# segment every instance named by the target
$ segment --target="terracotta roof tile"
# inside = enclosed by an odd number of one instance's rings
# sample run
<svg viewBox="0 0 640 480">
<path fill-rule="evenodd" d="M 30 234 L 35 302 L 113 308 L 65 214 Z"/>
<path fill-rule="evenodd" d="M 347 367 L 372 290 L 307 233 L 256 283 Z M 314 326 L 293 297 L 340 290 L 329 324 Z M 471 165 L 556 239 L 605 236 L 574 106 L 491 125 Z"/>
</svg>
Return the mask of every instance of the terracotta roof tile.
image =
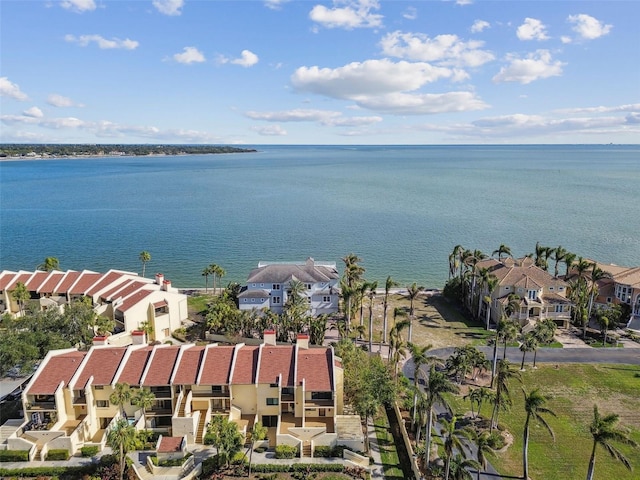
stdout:
<svg viewBox="0 0 640 480">
<path fill-rule="evenodd" d="M 224 385 L 229 383 L 230 372 L 235 346 L 214 346 L 208 348 L 202 367 L 202 372 L 199 385 Z"/>
<path fill-rule="evenodd" d="M 30 273 L 20 273 L 16 275 L 15 275 L 12 280 L 6 287 L 7 290 L 13 290 L 19 282 L 23 283 L 27 282 L 31 275 Z"/>
<path fill-rule="evenodd" d="M 0 277 L 0 291 L 4 291 L 8 285 L 12 282 L 14 278 L 17 274 L 16 272 L 4 271 L 3 271 Z"/>
<path fill-rule="evenodd" d="M 126 298 L 121 304 L 116 307 L 116 311 L 117 310 L 121 312 L 125 312 L 129 309 L 136 305 L 140 302 L 145 298 L 153 293 L 153 291 L 147 290 L 141 290 L 134 293 Z"/>
<path fill-rule="evenodd" d="M 118 280 L 123 277 L 123 273 L 115 271 L 111 271 L 110 273 L 104 274 L 100 281 L 88 290 L 86 294 L 90 296 L 96 295 L 98 293 L 102 290 L 108 287 L 112 284 Z"/>
<path fill-rule="evenodd" d="M 54 293 L 54 289 L 59 282 L 61 281 L 64 276 L 64 272 L 50 272 L 50 273 L 47 279 L 40 287 L 38 291 L 43 294 L 49 294 Z"/>
<path fill-rule="evenodd" d="M 92 348 L 89 352 L 89 357 L 80 374 L 74 386 L 75 389 L 84 389 L 88 380 L 92 376 L 94 377 L 92 385 L 110 385 L 127 349 L 126 347 L 110 347 L 108 348 Z"/>
<path fill-rule="evenodd" d="M 119 383 L 127 383 L 130 385 L 139 385 L 140 380 L 149 357 L 153 348 L 152 346 L 147 346 L 142 348 L 131 351 L 131 352 L 125 366 L 116 381 Z"/>
<path fill-rule="evenodd" d="M 276 383 L 278 375 L 282 375 L 282 387 L 294 386 L 294 357 L 295 347 L 292 345 L 273 346 L 265 345 L 262 350 L 261 358 L 260 362 L 258 383 L 265 384 Z"/>
<path fill-rule="evenodd" d="M 119 298 L 123 298 L 128 296 L 134 292 L 142 288 L 146 284 L 138 281 L 128 281 L 120 284 L 115 287 L 101 296 L 108 301 L 114 301 Z"/>
<path fill-rule="evenodd" d="M 52 356 L 41 371 L 33 384 L 26 393 L 34 395 L 53 395 L 61 382 L 66 386 L 77 370 L 87 352 L 83 352 L 75 351 Z"/>
<path fill-rule="evenodd" d="M 157 453 L 169 453 L 178 452 L 182 450 L 183 437 L 171 437 L 163 436 L 161 439 L 157 449 Z"/>
<path fill-rule="evenodd" d="M 83 272 L 81 276 L 72 287 L 69 292 L 69 294 L 78 295 L 86 295 L 87 291 L 102 277 L 102 274 L 93 272 Z"/>
<path fill-rule="evenodd" d="M 259 346 L 243 346 L 238 351 L 236 358 L 234 369 L 232 373 L 231 383 L 236 384 L 251 384 L 255 383 L 258 362 L 259 350 Z"/>
<path fill-rule="evenodd" d="M 204 346 L 193 346 L 193 347 L 186 349 L 183 353 L 175 374 L 173 383 L 177 385 L 191 385 L 196 384 L 197 377 L 205 348 Z"/>
<path fill-rule="evenodd" d="M 81 274 L 81 272 L 75 271 L 66 271 L 64 278 L 60 284 L 53 293 L 62 293 L 66 294 L 75 281 L 76 281 Z"/>
<path fill-rule="evenodd" d="M 167 347 L 156 347 L 151 359 L 151 363 L 142 384 L 144 386 L 165 386 L 170 385 L 170 380 L 180 348 L 177 346 L 169 346 Z"/>
<path fill-rule="evenodd" d="M 332 391 L 332 358 L 331 349 L 322 347 L 324 348 L 319 348 L 299 349 L 297 361 L 297 382 L 300 383 L 304 378 L 305 382 L 305 389 L 308 391 Z"/>
<path fill-rule="evenodd" d="M 39 271 L 34 273 L 30 280 L 26 284 L 27 290 L 32 291 L 37 291 L 40 286 L 45 282 L 50 272 Z"/>
</svg>

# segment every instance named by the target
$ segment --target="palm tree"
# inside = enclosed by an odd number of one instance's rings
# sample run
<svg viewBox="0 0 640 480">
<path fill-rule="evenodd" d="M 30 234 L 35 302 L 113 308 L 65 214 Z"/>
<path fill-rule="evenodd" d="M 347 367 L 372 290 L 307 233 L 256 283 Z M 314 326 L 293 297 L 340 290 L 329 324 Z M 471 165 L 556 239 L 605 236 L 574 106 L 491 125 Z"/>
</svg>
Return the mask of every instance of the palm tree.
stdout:
<svg viewBox="0 0 640 480">
<path fill-rule="evenodd" d="M 208 278 L 212 273 L 211 266 L 207 266 L 202 270 L 201 275 L 205 277 L 205 293 L 209 292 L 208 291 Z"/>
<path fill-rule="evenodd" d="M 497 254 L 498 256 L 498 260 L 500 261 L 503 254 L 506 256 L 512 256 L 511 249 L 507 246 L 503 244 L 501 244 L 497 250 L 493 251 L 492 256 Z"/>
<path fill-rule="evenodd" d="M 151 254 L 147 251 L 141 251 L 139 255 L 139 260 L 141 261 L 143 269 L 142 270 L 142 277 L 145 277 L 146 265 L 150 260 L 151 262 Z"/>
<path fill-rule="evenodd" d="M 589 429 L 593 439 L 593 445 L 587 475 L 587 480 L 593 480 L 595 469 L 595 461 L 596 447 L 599 445 L 605 449 L 613 458 L 621 462 L 627 469 L 632 470 L 631 464 L 629 460 L 613 443 L 617 443 L 631 446 L 635 448 L 639 445 L 627 435 L 629 434 L 624 430 L 616 428 L 619 418 L 618 414 L 611 414 L 601 417 L 598 411 L 597 405 L 594 405 L 594 417 Z"/>
<path fill-rule="evenodd" d="M 454 415 L 450 422 L 442 418 L 441 422 L 442 426 L 440 430 L 445 454 L 445 480 L 448 480 L 450 472 L 450 466 L 454 451 L 455 450 L 459 451 L 464 458 L 466 459 L 465 448 L 469 448 L 463 439 L 468 438 L 469 434 L 467 430 L 459 428 L 456 428 L 457 419 Z"/>
<path fill-rule="evenodd" d="M 520 370 L 524 370 L 524 365 L 526 353 L 532 351 L 536 351 L 538 346 L 537 340 L 535 336 L 532 332 L 527 332 L 522 338 L 519 348 L 522 353 L 522 360 Z"/>
<path fill-rule="evenodd" d="M 373 346 L 373 305 L 376 294 L 377 286 L 377 281 L 373 281 L 366 284 L 368 291 L 367 295 L 369 299 L 369 351 L 372 352 Z"/>
<path fill-rule="evenodd" d="M 481 469 L 486 470 L 487 464 L 487 454 L 493 453 L 493 449 L 491 448 L 490 433 L 485 430 L 481 432 L 474 430 L 469 430 L 471 438 L 476 447 L 477 475 L 477 480 L 480 480 Z"/>
<path fill-rule="evenodd" d="M 449 257 L 449 279 L 457 275 L 458 269 L 461 265 L 460 260 L 460 256 L 464 249 L 461 245 L 456 245 L 453 250 Z"/>
<path fill-rule="evenodd" d="M 134 448 L 135 448 L 136 432 L 135 427 L 129 424 L 126 418 L 120 418 L 113 426 L 107 435 L 107 444 L 116 452 L 118 452 L 119 464 L 120 468 L 119 473 L 120 480 L 123 480 L 124 471 L 125 465 L 126 453 Z"/>
<path fill-rule="evenodd" d="M 413 412 L 412 421 L 415 425 L 416 417 L 417 394 L 418 388 L 418 376 L 420 373 L 421 366 L 428 363 L 433 357 L 431 357 L 426 353 L 433 347 L 430 344 L 422 347 L 409 342 L 408 345 L 413 361 L 413 373 L 415 393 L 414 392 Z"/>
<path fill-rule="evenodd" d="M 122 416 L 126 419 L 127 417 L 124 405 L 131 400 L 131 392 L 130 387 L 128 383 L 116 383 L 114 389 L 109 398 L 111 403 L 120 407 Z"/>
<path fill-rule="evenodd" d="M 444 373 L 436 371 L 435 366 L 431 364 L 429 375 L 425 387 L 427 414 L 427 425 L 425 441 L 425 455 L 424 460 L 425 466 L 429 467 L 433 420 L 433 415 L 434 405 L 437 403 L 448 408 L 448 404 L 445 397 L 445 393 L 458 393 L 458 387 L 449 380 Z"/>
<path fill-rule="evenodd" d="M 414 318 L 414 300 L 416 299 L 420 292 L 424 290 L 424 286 L 419 286 L 414 282 L 412 285 L 407 287 L 407 294 L 410 301 L 410 305 L 409 316 L 410 322 L 408 334 L 408 341 L 411 342 L 412 338 L 413 322 Z"/>
<path fill-rule="evenodd" d="M 383 334 L 382 343 L 387 343 L 387 335 L 388 323 L 387 319 L 388 301 L 390 290 L 399 284 L 393 280 L 391 276 L 388 276 L 385 283 L 385 292 L 383 302 Z"/>
<path fill-rule="evenodd" d="M 611 274 L 605 271 L 598 267 L 596 263 L 593 263 L 591 273 L 591 284 L 589 300 L 588 313 L 587 317 L 590 319 L 591 317 L 594 301 L 596 295 L 598 290 L 597 282 L 605 278 L 611 278 Z"/>
<path fill-rule="evenodd" d="M 22 316 L 24 312 L 24 303 L 30 299 L 30 294 L 26 286 L 23 282 L 17 282 L 15 288 L 11 293 L 11 297 L 18 303 L 20 314 Z"/>
<path fill-rule="evenodd" d="M 574 262 L 577 257 L 577 255 L 571 252 L 568 252 L 564 254 L 563 262 L 565 265 L 565 278 L 568 278 L 572 267 Z"/>
<path fill-rule="evenodd" d="M 558 269 L 559 264 L 563 261 L 565 257 L 569 252 L 561 246 L 557 246 L 553 251 L 553 258 L 555 263 L 554 266 L 554 277 L 557 278 L 559 273 L 559 267 Z"/>
<path fill-rule="evenodd" d="M 527 394 L 523 387 L 524 399 L 524 405 L 527 416 L 525 422 L 523 434 L 523 479 L 527 480 L 529 471 L 528 455 L 529 435 L 530 421 L 532 420 L 544 426 L 555 442 L 555 436 L 553 431 L 545 419 L 541 414 L 548 414 L 556 417 L 555 412 L 543 406 L 548 398 L 540 393 L 539 389 L 535 389 Z"/>
<path fill-rule="evenodd" d="M 547 345 L 552 342 L 555 336 L 555 333 L 557 326 L 553 319 L 545 319 L 538 322 L 534 328 L 533 332 L 532 332 L 539 346 L 540 345 Z M 534 351 L 533 368 L 536 369 L 536 364 L 537 348 Z"/>
<path fill-rule="evenodd" d="M 519 326 L 513 321 L 507 320 L 503 328 L 500 333 L 503 344 L 503 361 L 506 357 L 506 350 L 508 343 L 516 339 L 519 333 Z"/>
<path fill-rule="evenodd" d="M 499 360 L 496 377 L 496 390 L 494 400 L 494 405 L 491 422 L 490 430 L 497 427 L 499 410 L 510 405 L 509 381 L 514 378 L 522 382 L 520 373 L 512 368 L 507 360 Z"/>
<path fill-rule="evenodd" d="M 226 273 L 226 271 L 220 266 L 216 264 L 212 264 L 208 267 L 210 268 L 210 272 L 213 277 L 213 282 L 214 296 L 216 293 L 216 279 L 221 279 Z"/>
<path fill-rule="evenodd" d="M 449 469 L 449 476 L 451 480 L 472 480 L 472 475 L 469 469 L 476 469 L 479 473 L 480 469 L 480 464 L 475 460 L 469 459 L 465 459 L 463 455 L 458 453 L 451 458 Z"/>
<path fill-rule="evenodd" d="M 265 439 L 268 432 L 268 428 L 264 426 L 261 422 L 256 422 L 253 426 L 251 433 L 250 453 L 249 458 L 248 473 L 248 477 L 251 478 L 252 455 L 255 447 L 256 443 Z"/>
<path fill-rule="evenodd" d="M 57 257 L 46 257 L 43 263 L 39 265 L 38 264 L 37 270 L 43 270 L 47 272 L 50 272 L 54 270 L 60 270 L 60 265 L 59 261 Z"/>
<path fill-rule="evenodd" d="M 153 406 L 156 398 L 155 394 L 151 390 L 141 387 L 131 393 L 130 398 L 131 404 L 139 407 L 142 409 L 143 421 L 146 429 L 146 410 Z"/>
</svg>

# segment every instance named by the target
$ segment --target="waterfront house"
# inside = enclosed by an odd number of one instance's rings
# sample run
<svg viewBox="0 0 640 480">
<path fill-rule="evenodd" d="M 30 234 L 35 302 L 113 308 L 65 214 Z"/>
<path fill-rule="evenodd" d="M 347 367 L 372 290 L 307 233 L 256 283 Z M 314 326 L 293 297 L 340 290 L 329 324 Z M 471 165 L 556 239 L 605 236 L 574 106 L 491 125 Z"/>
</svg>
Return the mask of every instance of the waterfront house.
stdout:
<svg viewBox="0 0 640 480">
<path fill-rule="evenodd" d="M 136 343 L 125 347 L 106 345 L 99 337 L 87 352 L 70 349 L 49 352 L 23 391 L 24 422 L 7 439 L 8 448 L 12 450 L 30 450 L 32 459 L 44 458 L 49 449 L 67 449 L 72 455 L 84 446 L 104 447 L 108 431 L 121 416 L 121 408 L 109 401 L 117 383 L 127 383 L 133 391 L 139 388 L 149 389 L 156 396 L 153 405 L 144 411 L 128 402 L 123 407 L 126 418 L 139 429 L 149 429 L 170 437 L 183 437 L 188 445 L 202 444 L 208 422 L 216 415 L 223 415 L 236 423 L 240 432 L 245 435 L 257 421 L 268 427 L 267 444 L 296 446 L 300 455 L 312 455 L 313 447 L 343 444 L 362 451 L 361 435 L 340 435 L 346 426 L 352 425 L 352 416 L 343 416 L 343 371 L 340 358 L 336 357 L 332 347 L 309 346 L 307 337 L 301 334 L 296 344 L 276 344 L 274 331 L 264 331 L 264 342 L 259 345 L 146 345 L 143 331 L 135 335 Z"/>
<path fill-rule="evenodd" d="M 597 267 L 609 275 L 596 281 L 597 289 L 598 294 L 594 302 L 596 306 L 606 307 L 613 304 L 628 305 L 630 312 L 630 318 L 624 320 L 628 322 L 628 327 L 636 330 L 640 330 L 640 267 L 630 267 L 620 266 L 613 264 L 606 264 L 595 262 Z"/>
<path fill-rule="evenodd" d="M 90 299 L 96 313 L 113 319 L 116 323 L 116 330 L 127 334 L 148 324 L 152 329 L 151 339 L 161 341 L 170 337 L 173 330 L 179 328 L 188 315 L 186 295 L 180 294 L 161 273 L 156 274 L 154 280 L 141 277 L 135 273 L 118 270 L 110 270 L 104 274 L 86 270 L 82 271 L 69 270 L 65 272 L 59 271 L 21 271 L 17 272 L 7 271 L 0 272 L 0 313 L 9 313 L 15 316 L 20 316 L 20 309 L 12 294 L 19 282 L 24 284 L 33 303 L 37 302 L 41 309 L 55 308 L 63 311 L 65 305 L 76 299 L 86 297 Z"/>
<path fill-rule="evenodd" d="M 307 298 L 309 314 L 314 315 L 329 314 L 337 312 L 339 307 L 339 291 L 338 287 L 339 277 L 335 262 L 318 262 L 309 257 L 304 263 L 280 263 L 260 262 L 257 267 L 251 271 L 248 277 L 246 286 L 239 296 L 239 310 L 268 309 L 281 314 L 291 292 L 289 287 L 291 281 L 296 280 L 304 284 L 305 288 L 304 294 Z"/>
</svg>

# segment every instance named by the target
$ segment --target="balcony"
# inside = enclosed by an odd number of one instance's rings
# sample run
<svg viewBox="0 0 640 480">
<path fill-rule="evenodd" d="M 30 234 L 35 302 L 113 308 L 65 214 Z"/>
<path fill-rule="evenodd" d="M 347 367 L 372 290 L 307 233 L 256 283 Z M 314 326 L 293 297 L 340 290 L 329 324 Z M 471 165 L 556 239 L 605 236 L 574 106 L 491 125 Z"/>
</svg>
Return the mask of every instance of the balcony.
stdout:
<svg viewBox="0 0 640 480">
<path fill-rule="evenodd" d="M 333 399 L 305 399 L 305 406 L 312 407 L 333 407 L 334 403 Z"/>
<path fill-rule="evenodd" d="M 27 410 L 32 411 L 56 411 L 56 405 L 54 401 L 34 401 L 27 404 Z"/>
<path fill-rule="evenodd" d="M 193 397 L 202 398 L 230 398 L 230 391 L 225 388 L 218 389 L 213 387 L 210 391 L 199 391 L 193 390 Z"/>
</svg>

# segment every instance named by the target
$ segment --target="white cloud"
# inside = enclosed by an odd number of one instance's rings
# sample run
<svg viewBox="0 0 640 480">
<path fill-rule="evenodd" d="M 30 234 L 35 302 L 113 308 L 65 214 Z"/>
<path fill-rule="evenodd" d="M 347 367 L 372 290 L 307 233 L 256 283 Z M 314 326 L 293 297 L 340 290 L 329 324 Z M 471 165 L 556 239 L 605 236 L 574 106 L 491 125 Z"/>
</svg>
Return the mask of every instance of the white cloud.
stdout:
<svg viewBox="0 0 640 480">
<path fill-rule="evenodd" d="M 117 38 L 114 38 L 110 40 L 96 34 L 92 35 L 82 35 L 78 37 L 68 34 L 64 36 L 66 42 L 75 43 L 81 46 L 88 46 L 91 42 L 96 43 L 100 49 L 119 49 L 134 50 L 139 46 L 139 42 L 133 40 L 127 39 L 122 40 Z"/>
<path fill-rule="evenodd" d="M 84 105 L 76 103 L 71 99 L 67 97 L 57 94 L 50 94 L 47 99 L 47 103 L 53 106 L 58 107 L 83 107 Z"/>
<path fill-rule="evenodd" d="M 252 52 L 248 50 L 243 50 L 241 53 L 241 57 L 230 61 L 231 63 L 245 67 L 245 68 L 250 67 L 258 63 L 259 59 L 257 55 Z"/>
<path fill-rule="evenodd" d="M 5 96 L 10 97 L 17 100 L 22 101 L 28 100 L 28 96 L 23 92 L 21 91 L 19 86 L 9 81 L 8 77 L 0 77 L 0 96 Z"/>
<path fill-rule="evenodd" d="M 561 36 L 560 39 L 563 44 L 568 44 L 572 42 L 572 41 L 571 37 L 567 36 Z"/>
<path fill-rule="evenodd" d="M 182 11 L 181 10 L 184 5 L 184 0 L 153 0 L 153 6 L 161 13 L 165 15 L 172 16 L 177 16 L 181 15 Z"/>
<path fill-rule="evenodd" d="M 473 33 L 478 33 L 488 28 L 490 28 L 490 23 L 484 20 L 477 19 L 473 24 L 469 30 Z"/>
<path fill-rule="evenodd" d="M 383 16 L 371 12 L 381 9 L 378 0 L 334 0 L 334 8 L 328 8 L 323 5 L 317 5 L 313 7 L 309 14 L 311 20 L 327 28 L 343 28 L 347 29 L 360 28 L 374 28 L 382 25 Z M 346 6 L 342 7 L 336 6 L 346 3 Z"/>
<path fill-rule="evenodd" d="M 566 109 L 561 109 L 555 110 L 556 113 L 569 114 L 584 114 L 601 113 L 624 112 L 640 112 L 640 102 L 635 104 L 628 104 L 610 107 L 606 106 L 589 107 L 585 107 Z"/>
<path fill-rule="evenodd" d="M 64 0 L 61 2 L 61 6 L 66 9 L 79 13 L 87 11 L 92 11 L 96 9 L 96 5 L 94 0 Z"/>
<path fill-rule="evenodd" d="M 35 106 L 32 107 L 24 111 L 23 114 L 24 116 L 36 118 L 42 118 L 44 115 L 42 111 L 42 110 Z"/>
<path fill-rule="evenodd" d="M 531 53 L 525 58 L 519 58 L 511 54 L 507 58 L 510 62 L 508 66 L 502 67 L 499 73 L 493 77 L 493 81 L 497 83 L 502 82 L 518 82 L 522 84 L 527 84 L 536 80 L 562 75 L 562 68 L 565 64 L 559 61 L 553 61 L 549 50 L 538 50 L 535 52 Z"/>
<path fill-rule="evenodd" d="M 471 92 L 460 92 L 450 92 L 439 94 L 410 94 L 399 92 L 385 95 L 365 97 L 358 100 L 358 102 L 362 107 L 377 111 L 398 115 L 419 115 L 469 111 L 485 109 L 489 107 L 488 105 Z"/>
<path fill-rule="evenodd" d="M 417 17 L 417 9 L 414 7 L 407 7 L 407 8 L 402 15 L 405 19 L 411 20 L 415 20 Z"/>
<path fill-rule="evenodd" d="M 527 17 L 522 25 L 518 26 L 516 33 L 518 38 L 525 41 L 532 40 L 536 40 L 540 41 L 549 39 L 549 38 L 546 32 L 546 27 L 540 20 L 532 18 Z"/>
<path fill-rule="evenodd" d="M 183 53 L 178 53 L 173 55 L 173 59 L 179 63 L 185 64 L 200 63 L 205 62 L 205 57 L 196 47 L 192 47 L 184 47 Z"/>
<path fill-rule="evenodd" d="M 427 62 L 435 62 L 444 66 L 451 65 L 461 67 L 478 67 L 494 59 L 494 55 L 490 52 L 482 49 L 484 42 L 473 40 L 466 42 L 460 39 L 457 35 L 449 34 L 439 35 L 433 38 L 421 33 L 404 33 L 397 31 L 385 35 L 380 42 L 383 54 L 394 57 Z"/>
<path fill-rule="evenodd" d="M 262 112 L 250 111 L 245 114 L 248 118 L 272 122 L 313 122 L 328 126 L 357 126 L 368 125 L 382 121 L 382 118 L 378 116 L 364 116 L 344 117 L 341 112 L 336 111 L 305 109 L 293 109 L 293 110 L 270 112 Z"/>
<path fill-rule="evenodd" d="M 462 6 L 471 5 L 473 2 L 473 0 L 456 0 L 456 4 Z"/>
<path fill-rule="evenodd" d="M 608 34 L 612 30 L 612 25 L 606 25 L 592 16 L 585 14 L 580 14 L 576 15 L 571 15 L 567 18 L 568 22 L 575 25 L 571 28 L 583 39 L 592 40 Z"/>
<path fill-rule="evenodd" d="M 289 133 L 279 125 L 268 125 L 264 126 L 255 126 L 251 129 L 260 135 L 265 136 L 285 136 Z"/>
<path fill-rule="evenodd" d="M 264 3 L 267 8 L 274 10 L 279 10 L 282 6 L 284 4 L 292 0 L 265 0 Z"/>
</svg>

